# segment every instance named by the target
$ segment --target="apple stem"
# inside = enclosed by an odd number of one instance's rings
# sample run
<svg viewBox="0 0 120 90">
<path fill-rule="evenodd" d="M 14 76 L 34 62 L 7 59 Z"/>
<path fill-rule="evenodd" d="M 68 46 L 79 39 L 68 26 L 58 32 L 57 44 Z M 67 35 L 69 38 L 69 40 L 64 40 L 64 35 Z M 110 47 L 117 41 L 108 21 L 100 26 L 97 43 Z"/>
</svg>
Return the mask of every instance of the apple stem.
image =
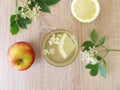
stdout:
<svg viewBox="0 0 120 90">
<path fill-rule="evenodd" d="M 21 60 L 20 58 L 17 62 L 17 63 L 19 66 L 21 62 L 23 62 L 22 58 Z"/>
</svg>

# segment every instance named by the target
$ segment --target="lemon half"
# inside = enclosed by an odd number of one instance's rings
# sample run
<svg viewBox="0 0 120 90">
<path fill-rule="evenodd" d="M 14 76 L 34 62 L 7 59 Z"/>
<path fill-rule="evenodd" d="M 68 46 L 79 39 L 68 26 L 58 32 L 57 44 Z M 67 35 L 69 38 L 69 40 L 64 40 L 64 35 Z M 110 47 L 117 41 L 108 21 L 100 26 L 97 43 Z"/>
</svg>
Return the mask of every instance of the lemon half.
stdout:
<svg viewBox="0 0 120 90">
<path fill-rule="evenodd" d="M 89 23 L 95 20 L 98 16 L 100 12 L 100 6 L 98 0 L 73 0 L 71 7 L 71 10 L 74 17 L 78 20 L 83 23 Z"/>
<path fill-rule="evenodd" d="M 63 58 L 66 59 L 75 49 L 75 45 L 72 39 L 65 33 L 64 33 L 60 41 L 59 47 L 59 51 Z"/>
</svg>

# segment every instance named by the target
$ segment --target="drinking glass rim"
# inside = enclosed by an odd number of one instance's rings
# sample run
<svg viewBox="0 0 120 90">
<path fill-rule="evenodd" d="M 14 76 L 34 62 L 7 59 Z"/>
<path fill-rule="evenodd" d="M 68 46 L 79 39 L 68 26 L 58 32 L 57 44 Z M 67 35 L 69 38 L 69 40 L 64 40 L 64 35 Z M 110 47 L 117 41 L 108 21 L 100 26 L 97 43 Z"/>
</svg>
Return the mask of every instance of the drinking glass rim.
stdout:
<svg viewBox="0 0 120 90">
<path fill-rule="evenodd" d="M 75 62 L 75 60 L 77 57 L 79 53 L 79 46 L 78 41 L 75 35 L 71 32 L 67 30 L 63 29 L 55 29 L 51 31 L 46 34 L 43 38 L 42 42 L 42 46 L 41 51 L 42 49 L 42 55 L 45 60 L 50 64 L 56 67 L 64 67 L 71 64 L 74 60 Z M 61 65 L 59 65 L 59 63 L 54 62 L 44 55 L 43 51 L 44 49 L 44 44 L 45 46 L 44 41 L 46 41 L 45 37 L 46 39 L 47 35 L 49 37 L 48 35 L 52 35 L 52 33 L 56 32 L 63 32 L 68 34 L 69 35 L 74 37 L 74 41 L 73 39 L 72 37 L 72 41 L 73 40 L 75 44 L 76 49 L 75 54 L 75 55 L 71 60 L 67 60 L 70 62 L 68 62 L 64 64 L 64 63 Z M 60 64 L 61 64 L 61 63 L 60 62 Z"/>
</svg>

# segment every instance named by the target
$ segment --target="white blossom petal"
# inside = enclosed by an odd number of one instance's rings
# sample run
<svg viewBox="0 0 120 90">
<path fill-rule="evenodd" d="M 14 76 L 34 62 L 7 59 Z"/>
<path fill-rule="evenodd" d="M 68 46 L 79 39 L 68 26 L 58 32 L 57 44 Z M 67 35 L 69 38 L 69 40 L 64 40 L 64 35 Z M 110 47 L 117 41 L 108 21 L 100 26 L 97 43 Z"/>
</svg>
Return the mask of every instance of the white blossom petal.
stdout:
<svg viewBox="0 0 120 90">
<path fill-rule="evenodd" d="M 98 52 L 95 48 L 96 47 L 90 48 L 92 47 L 88 48 L 91 49 L 89 51 L 85 50 L 86 51 L 82 51 L 80 52 L 82 61 L 86 61 L 86 63 L 90 63 L 94 65 L 94 64 L 98 63 L 98 61 L 96 57 L 95 58 L 95 54 L 99 53 Z"/>
</svg>

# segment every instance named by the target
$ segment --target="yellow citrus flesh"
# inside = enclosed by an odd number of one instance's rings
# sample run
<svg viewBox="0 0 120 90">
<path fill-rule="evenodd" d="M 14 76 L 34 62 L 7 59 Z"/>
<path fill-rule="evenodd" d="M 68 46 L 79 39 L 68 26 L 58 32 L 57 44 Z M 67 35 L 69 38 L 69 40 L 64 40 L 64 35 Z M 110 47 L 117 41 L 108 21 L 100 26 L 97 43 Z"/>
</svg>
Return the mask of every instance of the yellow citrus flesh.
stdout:
<svg viewBox="0 0 120 90">
<path fill-rule="evenodd" d="M 75 45 L 71 38 L 66 34 L 63 34 L 63 35 L 60 42 L 59 47 L 59 51 L 63 58 L 66 59 L 75 49 Z"/>
<path fill-rule="evenodd" d="M 72 13 L 75 18 L 81 22 L 86 23 L 88 23 L 94 21 L 98 16 L 100 11 L 100 7 L 98 1 L 96 0 L 73 0 L 71 7 Z"/>
</svg>

